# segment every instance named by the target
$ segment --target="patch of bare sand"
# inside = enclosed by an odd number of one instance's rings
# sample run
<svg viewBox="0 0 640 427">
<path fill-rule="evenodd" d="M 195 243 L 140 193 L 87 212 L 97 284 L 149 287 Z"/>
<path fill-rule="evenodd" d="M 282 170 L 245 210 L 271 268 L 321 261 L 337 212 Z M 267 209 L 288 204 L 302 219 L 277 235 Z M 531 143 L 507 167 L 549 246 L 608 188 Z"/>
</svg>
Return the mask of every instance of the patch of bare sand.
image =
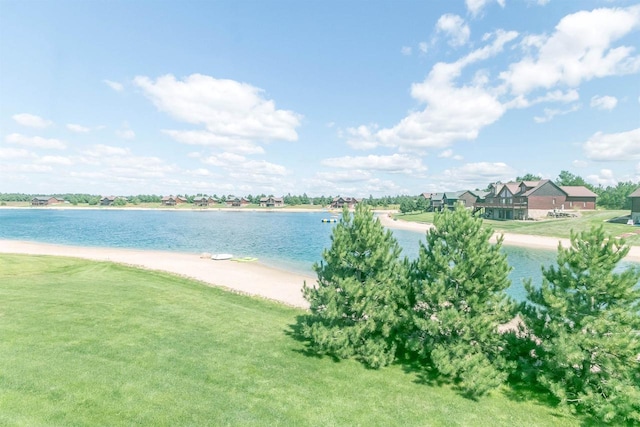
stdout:
<svg viewBox="0 0 640 427">
<path fill-rule="evenodd" d="M 208 284 L 222 287 L 250 295 L 254 295 L 281 302 L 296 307 L 307 308 L 308 304 L 302 295 L 302 286 L 305 281 L 309 284 L 316 284 L 316 278 L 311 275 L 307 276 L 269 267 L 258 262 L 213 261 L 195 254 L 157 251 L 69 246 L 10 240 L 0 240 L 0 253 L 63 256 L 102 261 L 108 261 L 177 274 L 186 277 L 195 279 Z"/>
</svg>

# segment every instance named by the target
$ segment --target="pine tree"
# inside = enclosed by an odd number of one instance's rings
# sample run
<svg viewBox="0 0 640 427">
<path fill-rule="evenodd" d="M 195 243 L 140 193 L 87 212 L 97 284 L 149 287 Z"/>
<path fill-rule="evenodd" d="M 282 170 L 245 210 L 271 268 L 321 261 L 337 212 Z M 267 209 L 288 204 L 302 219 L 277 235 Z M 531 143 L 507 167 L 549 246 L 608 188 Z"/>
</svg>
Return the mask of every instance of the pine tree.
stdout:
<svg viewBox="0 0 640 427">
<path fill-rule="evenodd" d="M 525 313 L 525 321 L 533 340 L 539 344 L 534 353 L 539 365 L 538 381 L 562 402 L 573 405 L 579 410 L 589 413 L 606 422 L 640 422 L 640 285 L 640 270 L 629 269 L 616 273 L 616 267 L 629 251 L 622 240 L 608 238 L 601 227 L 579 234 L 571 233 L 571 248 L 558 247 L 557 265 L 543 270 L 543 284 L 537 289 L 529 282 L 526 286 L 530 303 Z"/>
<path fill-rule="evenodd" d="M 370 367 L 377 368 L 394 362 L 397 347 L 396 336 L 399 326 L 402 301 L 405 294 L 403 287 L 405 271 L 399 257 L 401 249 L 390 231 L 384 230 L 378 219 L 374 220 L 371 209 L 362 204 L 358 204 L 353 217 L 345 207 L 340 221 L 333 230 L 331 247 L 323 252 L 324 263 L 313 265 L 318 277 L 318 286 L 304 286 L 304 296 L 309 301 L 311 312 L 303 326 L 302 333 L 310 342 L 313 350 L 342 358 L 356 357 Z"/>
<path fill-rule="evenodd" d="M 508 299 L 503 291 L 511 285 L 508 276 L 510 269 L 505 256 L 500 250 L 502 238 L 494 245 L 490 244 L 491 229 L 482 227 L 482 220 L 471 215 L 468 211 L 459 205 L 454 212 L 446 211 L 437 215 L 434 220 L 435 227 L 427 232 L 426 244 L 421 244 L 418 258 L 413 264 L 410 276 L 411 288 L 409 295 L 411 326 L 409 346 L 428 361 L 438 373 L 455 381 L 465 393 L 472 397 L 479 396 L 498 386 L 505 381 L 507 363 L 502 353 L 504 343 L 503 338 L 497 331 L 499 325 L 513 318 L 514 306 Z"/>
</svg>

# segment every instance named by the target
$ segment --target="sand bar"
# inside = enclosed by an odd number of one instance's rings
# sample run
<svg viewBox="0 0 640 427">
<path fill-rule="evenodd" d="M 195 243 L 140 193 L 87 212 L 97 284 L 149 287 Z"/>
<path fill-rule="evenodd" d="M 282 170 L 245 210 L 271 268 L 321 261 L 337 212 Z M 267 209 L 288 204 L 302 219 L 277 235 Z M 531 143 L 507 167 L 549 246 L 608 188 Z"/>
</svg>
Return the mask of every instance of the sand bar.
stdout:
<svg viewBox="0 0 640 427">
<path fill-rule="evenodd" d="M 192 278 L 208 284 L 222 287 L 250 295 L 254 295 L 281 302 L 296 307 L 305 308 L 309 305 L 304 299 L 301 291 L 304 280 L 309 284 L 317 282 L 312 273 L 307 276 L 273 268 L 257 262 L 214 261 L 210 259 L 201 258 L 199 254 L 145 250 L 69 246 L 32 242 L 8 240 L 0 240 L 0 253 L 65 256 L 100 261 L 108 261 L 177 274 L 181 276 Z"/>
<path fill-rule="evenodd" d="M 570 240 L 565 238 L 550 237 L 508 233 L 504 233 L 503 245 L 543 249 L 556 251 L 559 243 L 564 247 L 570 247 Z M 388 228 L 400 229 L 405 230 L 423 233 L 432 228 L 434 224 L 413 222 L 394 219 L 387 214 L 378 215 L 382 225 Z M 640 262 L 640 246 L 631 246 L 628 254 L 625 260 L 635 262 Z M 495 242 L 500 233 L 495 233 L 490 241 Z"/>
</svg>

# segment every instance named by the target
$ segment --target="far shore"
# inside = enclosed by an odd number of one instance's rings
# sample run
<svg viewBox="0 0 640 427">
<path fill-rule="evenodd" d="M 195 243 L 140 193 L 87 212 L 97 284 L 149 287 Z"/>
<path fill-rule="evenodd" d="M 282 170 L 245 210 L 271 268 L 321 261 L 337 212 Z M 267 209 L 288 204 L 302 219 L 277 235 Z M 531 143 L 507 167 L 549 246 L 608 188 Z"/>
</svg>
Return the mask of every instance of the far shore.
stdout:
<svg viewBox="0 0 640 427">
<path fill-rule="evenodd" d="M 570 240 L 565 238 L 508 233 L 495 233 L 490 240 L 495 243 L 499 236 L 503 236 L 503 245 L 543 249 L 556 251 L 559 244 L 566 248 L 570 247 Z M 432 228 L 434 224 L 404 221 L 391 218 L 388 214 L 382 214 L 377 216 L 383 226 L 390 228 L 399 229 L 423 233 Z M 630 251 L 624 260 L 635 262 L 640 262 L 640 246 L 630 246 Z"/>
</svg>

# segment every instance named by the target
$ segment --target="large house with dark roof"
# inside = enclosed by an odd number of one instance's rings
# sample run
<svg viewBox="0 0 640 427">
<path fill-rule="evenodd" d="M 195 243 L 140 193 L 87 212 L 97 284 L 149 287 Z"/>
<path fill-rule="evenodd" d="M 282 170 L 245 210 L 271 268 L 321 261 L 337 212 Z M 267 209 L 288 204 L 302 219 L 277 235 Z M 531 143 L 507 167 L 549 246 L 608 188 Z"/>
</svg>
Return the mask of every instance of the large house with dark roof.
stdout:
<svg viewBox="0 0 640 427">
<path fill-rule="evenodd" d="M 264 207 L 280 207 L 284 206 L 284 198 L 282 197 L 275 197 L 271 196 L 269 197 L 264 197 L 260 198 L 259 202 L 259 206 Z"/>
<path fill-rule="evenodd" d="M 538 181 L 531 181 L 511 182 L 503 184 L 492 184 L 484 200 L 476 203 L 476 210 L 483 209 L 485 217 L 493 219 L 534 219 L 545 217 L 551 212 L 560 212 L 576 210 L 594 210 L 596 206 L 596 199 L 597 195 L 585 187 L 581 186 L 558 186 L 550 180 L 542 180 Z"/>
<path fill-rule="evenodd" d="M 330 205 L 331 208 L 341 209 L 342 208 L 346 205 L 347 207 L 351 209 L 351 208 L 355 207 L 355 205 L 361 201 L 354 197 L 335 197 L 332 201 Z"/>
<path fill-rule="evenodd" d="M 34 197 L 31 202 L 32 207 L 33 206 L 44 206 L 62 203 L 64 203 L 64 199 L 59 198 L 50 196 L 45 196 L 47 197 Z"/>
<path fill-rule="evenodd" d="M 185 198 L 180 196 L 175 197 L 177 196 L 169 195 L 171 196 L 166 196 L 162 197 L 161 202 L 162 205 L 169 206 L 174 206 L 178 204 L 186 203 L 189 201 Z"/>
<path fill-rule="evenodd" d="M 640 188 L 638 188 L 628 196 L 631 200 L 631 218 L 634 224 L 640 224 Z"/>
</svg>

